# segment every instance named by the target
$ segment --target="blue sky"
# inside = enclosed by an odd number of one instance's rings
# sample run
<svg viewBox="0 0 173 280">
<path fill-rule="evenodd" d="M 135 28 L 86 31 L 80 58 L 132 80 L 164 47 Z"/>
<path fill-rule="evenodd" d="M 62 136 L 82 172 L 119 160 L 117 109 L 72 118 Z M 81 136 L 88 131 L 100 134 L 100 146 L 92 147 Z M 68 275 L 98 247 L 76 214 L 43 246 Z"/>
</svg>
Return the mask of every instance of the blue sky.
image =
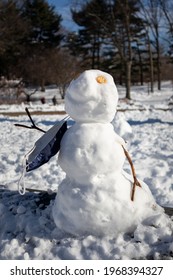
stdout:
<svg viewBox="0 0 173 280">
<path fill-rule="evenodd" d="M 70 8 L 73 1 L 74 0 L 47 0 L 49 4 L 54 5 L 59 15 L 60 14 L 61 14 L 63 19 L 62 24 L 62 25 L 68 29 L 72 30 L 70 31 L 75 31 L 77 29 L 75 24 L 72 20 L 71 17 Z"/>
</svg>

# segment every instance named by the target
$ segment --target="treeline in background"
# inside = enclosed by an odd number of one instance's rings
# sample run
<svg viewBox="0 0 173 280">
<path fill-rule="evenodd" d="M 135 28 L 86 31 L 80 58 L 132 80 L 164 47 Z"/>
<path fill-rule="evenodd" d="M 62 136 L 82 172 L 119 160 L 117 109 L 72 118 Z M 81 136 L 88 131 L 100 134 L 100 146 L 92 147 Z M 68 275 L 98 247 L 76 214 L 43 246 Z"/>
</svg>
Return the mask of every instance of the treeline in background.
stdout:
<svg viewBox="0 0 173 280">
<path fill-rule="evenodd" d="M 173 80 L 173 0 L 86 0 L 72 1 L 71 8 L 72 21 L 79 27 L 74 31 L 67 30 L 62 25 L 62 16 L 58 11 L 45 0 L 0 0 L 0 93 L 5 87 L 9 87 L 10 80 L 12 85 L 18 89 L 15 92 L 17 99 L 21 92 L 21 88 L 26 94 L 28 102 L 39 86 L 43 92 L 46 85 L 57 85 L 63 99 L 66 85 L 83 70 L 92 68 L 106 71 L 113 75 L 116 83 L 125 86 L 126 90 L 126 98 L 131 99 L 130 89 L 132 85 L 136 84 L 141 85 L 148 83 L 150 92 L 154 92 L 154 84 L 157 84 L 157 89 L 161 90 L 162 80 Z M 32 87 L 33 91 L 29 93 L 23 88 Z"/>
</svg>

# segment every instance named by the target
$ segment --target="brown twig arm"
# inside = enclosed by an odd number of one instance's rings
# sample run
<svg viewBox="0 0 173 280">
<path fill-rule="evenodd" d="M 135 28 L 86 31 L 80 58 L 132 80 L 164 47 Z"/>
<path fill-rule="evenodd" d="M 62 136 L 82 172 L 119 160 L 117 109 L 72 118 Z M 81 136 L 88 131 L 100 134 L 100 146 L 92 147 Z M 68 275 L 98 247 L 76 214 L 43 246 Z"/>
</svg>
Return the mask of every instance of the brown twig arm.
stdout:
<svg viewBox="0 0 173 280">
<path fill-rule="evenodd" d="M 33 120 L 29 111 L 27 107 L 26 106 L 25 110 L 31 122 L 33 127 L 35 127 L 35 124 Z"/>
<path fill-rule="evenodd" d="M 42 129 L 35 125 L 35 122 L 34 122 L 28 109 L 29 108 L 25 108 L 25 110 L 32 124 L 31 126 L 24 125 L 20 124 L 14 124 L 15 126 L 31 129 L 35 129 L 40 131 L 44 133 L 46 132 L 46 131 Z"/>
<path fill-rule="evenodd" d="M 134 166 L 131 158 L 129 154 L 126 149 L 125 149 L 123 145 L 122 146 L 122 147 L 124 151 L 126 158 L 127 158 L 129 163 L 131 167 L 133 178 L 134 180 L 132 190 L 131 196 L 131 200 L 134 201 L 135 190 L 136 186 L 142 187 L 141 186 L 141 185 L 136 176 L 136 174 Z"/>
</svg>

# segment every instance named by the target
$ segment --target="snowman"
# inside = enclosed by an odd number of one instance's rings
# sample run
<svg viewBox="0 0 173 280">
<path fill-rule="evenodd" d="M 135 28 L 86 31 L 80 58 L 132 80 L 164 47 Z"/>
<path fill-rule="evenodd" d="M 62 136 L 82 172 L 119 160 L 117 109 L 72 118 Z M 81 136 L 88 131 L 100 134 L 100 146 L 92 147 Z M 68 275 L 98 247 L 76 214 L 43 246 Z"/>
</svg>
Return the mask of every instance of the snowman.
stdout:
<svg viewBox="0 0 173 280">
<path fill-rule="evenodd" d="M 135 191 L 135 195 L 132 200 L 132 192 L 134 189 L 134 178 L 123 170 L 123 166 L 125 159 L 126 145 L 123 139 L 115 133 L 114 128 L 111 122 L 115 116 L 118 99 L 117 89 L 112 76 L 99 70 L 87 70 L 70 83 L 65 96 L 65 110 L 76 123 L 66 131 L 62 139 L 58 159 L 60 166 L 65 171 L 66 176 L 59 186 L 53 207 L 53 216 L 56 226 L 61 230 L 76 236 L 87 235 L 94 235 L 98 236 L 111 235 L 115 235 L 121 232 L 132 232 L 141 221 L 150 216 L 163 210 L 156 203 L 148 187 L 144 182 L 136 180 L 137 185 Z"/>
</svg>

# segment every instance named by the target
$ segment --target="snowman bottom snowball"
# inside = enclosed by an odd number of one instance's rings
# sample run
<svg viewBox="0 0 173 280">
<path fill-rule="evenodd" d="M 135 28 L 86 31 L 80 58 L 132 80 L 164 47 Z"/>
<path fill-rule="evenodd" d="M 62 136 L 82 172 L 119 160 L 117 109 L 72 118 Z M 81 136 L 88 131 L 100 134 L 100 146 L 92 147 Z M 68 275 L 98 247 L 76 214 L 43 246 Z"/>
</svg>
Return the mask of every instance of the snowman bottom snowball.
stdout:
<svg viewBox="0 0 173 280">
<path fill-rule="evenodd" d="M 97 178 L 93 184 L 91 183 L 86 186 L 84 185 L 77 184 L 68 178 L 65 178 L 58 188 L 58 191 L 53 208 L 53 216 L 56 226 L 62 231 L 76 236 L 93 235 L 100 237 L 107 235 L 108 236 L 115 236 L 121 232 L 133 232 L 139 223 L 140 223 L 145 219 L 149 217 L 163 212 L 161 207 L 156 204 L 150 191 L 147 186 L 141 181 L 142 188 L 137 188 L 134 201 L 130 201 L 131 179 L 127 173 L 122 175 L 119 175 L 115 178 L 114 174 L 110 174 L 102 178 Z"/>
<path fill-rule="evenodd" d="M 86 70 L 77 79 L 72 81 L 67 89 L 65 97 L 65 108 L 70 117 L 74 119 L 76 123 L 66 131 L 61 141 L 60 151 L 58 159 L 60 165 L 66 174 L 66 178 L 60 184 L 53 207 L 53 216 L 56 226 L 61 230 L 74 235 L 86 235 L 90 234 L 98 236 L 111 235 L 115 235 L 121 232 L 132 232 L 139 223 L 149 216 L 155 215 L 164 211 L 161 207 L 157 205 L 148 187 L 144 182 L 140 181 L 140 187 L 136 187 L 134 201 L 131 200 L 131 194 L 133 186 L 134 178 L 126 173 L 123 169 L 125 157 L 123 148 L 125 144 L 123 139 L 116 134 L 111 123 L 115 115 L 118 98 L 117 90 L 112 77 L 109 74 L 99 70 Z"/>
</svg>

